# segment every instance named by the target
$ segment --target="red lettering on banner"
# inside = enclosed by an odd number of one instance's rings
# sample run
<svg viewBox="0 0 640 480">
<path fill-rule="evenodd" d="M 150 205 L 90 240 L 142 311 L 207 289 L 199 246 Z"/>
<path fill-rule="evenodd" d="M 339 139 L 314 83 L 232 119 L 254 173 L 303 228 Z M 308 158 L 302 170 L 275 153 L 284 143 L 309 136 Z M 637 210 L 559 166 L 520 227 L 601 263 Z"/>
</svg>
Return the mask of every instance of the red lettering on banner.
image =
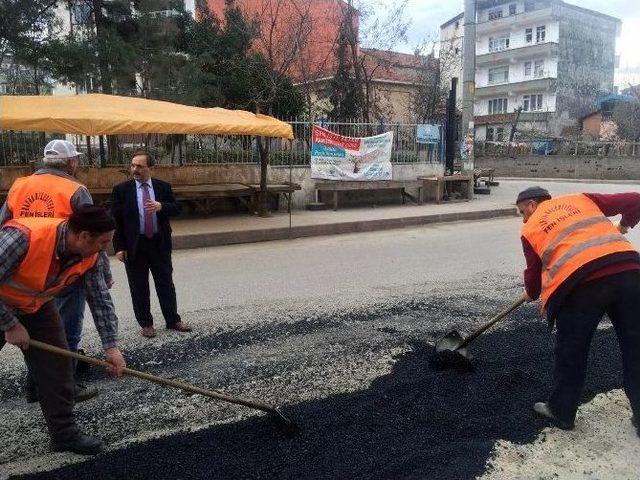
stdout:
<svg viewBox="0 0 640 480">
<path fill-rule="evenodd" d="M 317 126 L 313 126 L 312 137 L 312 142 L 339 147 L 354 151 L 359 151 L 361 144 L 361 138 L 346 137 Z"/>
</svg>

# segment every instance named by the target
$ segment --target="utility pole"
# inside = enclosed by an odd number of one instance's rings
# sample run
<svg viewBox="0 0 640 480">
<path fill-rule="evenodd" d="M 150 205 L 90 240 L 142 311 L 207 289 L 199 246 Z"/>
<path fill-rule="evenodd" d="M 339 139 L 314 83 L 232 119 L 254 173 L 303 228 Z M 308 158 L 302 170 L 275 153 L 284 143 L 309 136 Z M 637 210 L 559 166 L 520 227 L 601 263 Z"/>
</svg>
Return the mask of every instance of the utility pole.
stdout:
<svg viewBox="0 0 640 480">
<path fill-rule="evenodd" d="M 474 135 L 474 113 L 475 81 L 476 49 L 476 0 L 465 0 L 464 16 L 463 74 L 462 125 L 461 132 L 463 145 L 473 145 Z M 462 169 L 465 171 L 473 170 L 474 166 L 474 157 L 473 146 L 469 149 L 463 149 L 468 153 L 462 159 Z"/>
</svg>

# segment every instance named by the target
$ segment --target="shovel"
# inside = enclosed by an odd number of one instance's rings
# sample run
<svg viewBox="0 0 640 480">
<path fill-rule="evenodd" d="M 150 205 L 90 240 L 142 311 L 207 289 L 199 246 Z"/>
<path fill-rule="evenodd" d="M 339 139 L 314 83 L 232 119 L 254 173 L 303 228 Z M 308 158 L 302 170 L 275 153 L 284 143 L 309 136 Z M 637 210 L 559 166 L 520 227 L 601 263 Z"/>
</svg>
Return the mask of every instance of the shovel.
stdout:
<svg viewBox="0 0 640 480">
<path fill-rule="evenodd" d="M 470 343 L 487 330 L 521 305 L 527 301 L 527 296 L 524 294 L 510 306 L 496 315 L 465 338 L 462 335 L 459 331 L 453 330 L 437 341 L 434 348 L 436 355 L 441 354 L 443 357 L 448 351 L 464 357 L 467 361 L 473 358 L 466 348 Z"/>
<path fill-rule="evenodd" d="M 159 384 L 176 388 L 192 393 L 203 395 L 212 398 L 235 404 L 241 405 L 269 413 L 283 431 L 288 435 L 293 435 L 298 432 L 299 428 L 295 423 L 286 417 L 276 408 L 260 401 L 231 396 L 223 393 L 198 387 L 184 382 L 168 379 L 132 369 L 126 367 L 122 373 Z M 111 365 L 107 362 L 96 358 L 83 355 L 42 342 L 36 340 L 30 339 L 28 344 L 32 347 L 52 353 L 106 368 Z"/>
</svg>

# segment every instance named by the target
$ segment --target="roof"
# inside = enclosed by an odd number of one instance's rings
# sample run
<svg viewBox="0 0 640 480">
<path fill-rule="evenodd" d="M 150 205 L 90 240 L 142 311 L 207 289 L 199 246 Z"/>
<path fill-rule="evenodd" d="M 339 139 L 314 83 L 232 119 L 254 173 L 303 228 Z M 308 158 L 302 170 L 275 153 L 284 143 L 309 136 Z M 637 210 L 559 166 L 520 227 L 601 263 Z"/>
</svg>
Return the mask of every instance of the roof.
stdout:
<svg viewBox="0 0 640 480">
<path fill-rule="evenodd" d="M 373 49 L 361 48 L 361 52 L 364 56 L 366 70 L 373 73 L 373 80 L 408 83 L 414 83 L 418 78 L 418 74 L 420 70 L 432 69 L 437 69 L 438 60 L 431 55 L 425 56 Z"/>
<path fill-rule="evenodd" d="M 158 133 L 165 134 L 195 134 L 240 135 L 277 137 L 292 139 L 293 133 L 291 125 L 271 117 L 240 110 L 229 110 L 221 108 L 202 108 L 149 99 L 100 94 L 56 96 L 0 96 L 0 128 L 8 130 L 19 130 L 90 135 Z"/>
<path fill-rule="evenodd" d="M 640 102 L 640 100 L 632 95 L 620 94 L 611 94 L 597 100 L 596 103 L 601 108 L 603 104 L 612 102 L 629 103 L 635 103 Z"/>
<path fill-rule="evenodd" d="M 622 23 L 621 19 L 612 16 L 593 10 L 582 7 L 572 4 L 566 2 L 561 0 L 555 0 L 560 4 L 566 7 L 579 11 L 593 15 L 599 16 L 599 17 L 608 19 L 617 23 Z"/>
<path fill-rule="evenodd" d="M 464 11 L 441 25 L 440 28 L 442 29 L 455 22 L 464 18 Z"/>
</svg>

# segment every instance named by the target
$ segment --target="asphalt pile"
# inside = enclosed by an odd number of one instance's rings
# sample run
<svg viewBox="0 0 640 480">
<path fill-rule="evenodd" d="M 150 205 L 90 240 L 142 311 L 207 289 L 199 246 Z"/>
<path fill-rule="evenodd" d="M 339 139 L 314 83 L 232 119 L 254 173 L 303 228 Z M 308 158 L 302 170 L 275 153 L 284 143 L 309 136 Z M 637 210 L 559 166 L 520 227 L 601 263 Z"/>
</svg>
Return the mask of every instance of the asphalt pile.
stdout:
<svg viewBox="0 0 640 480">
<path fill-rule="evenodd" d="M 427 365 L 433 349 L 430 343 L 415 343 L 412 350 L 397 357 L 390 373 L 376 379 L 366 390 L 337 395 L 282 407 L 282 412 L 300 425 L 302 432 L 288 439 L 267 416 L 257 415 L 243 421 L 218 425 L 193 432 L 183 432 L 159 439 L 136 444 L 52 471 L 18 478 L 58 479 L 197 479 L 225 478 L 248 479 L 426 479 L 467 479 L 482 474 L 495 441 L 500 438 L 516 443 L 531 443 L 546 424 L 532 413 L 532 403 L 546 399 L 551 377 L 553 339 L 542 320 L 530 321 L 522 311 L 513 314 L 509 329 L 488 332 L 472 344 L 474 371 L 435 371 Z M 598 393 L 621 387 L 622 381 L 617 342 L 611 329 L 598 330 L 594 339 L 584 399 L 589 400 Z"/>
</svg>

